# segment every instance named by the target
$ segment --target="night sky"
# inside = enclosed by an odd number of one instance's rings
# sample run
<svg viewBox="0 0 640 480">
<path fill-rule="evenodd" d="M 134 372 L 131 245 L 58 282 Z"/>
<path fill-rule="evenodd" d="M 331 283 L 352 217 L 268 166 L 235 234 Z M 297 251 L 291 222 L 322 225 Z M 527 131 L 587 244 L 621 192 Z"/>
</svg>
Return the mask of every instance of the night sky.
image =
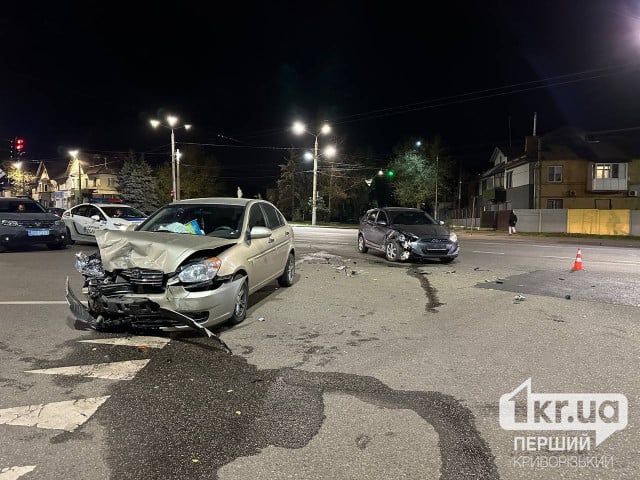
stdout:
<svg viewBox="0 0 640 480">
<path fill-rule="evenodd" d="M 176 131 L 177 142 L 200 144 L 223 164 L 223 180 L 252 194 L 275 182 L 286 147 L 312 147 L 313 137 L 297 138 L 288 130 L 294 119 L 304 120 L 314 130 L 325 120 L 331 123 L 341 155 L 356 159 L 359 151 L 371 149 L 381 168 L 390 160 L 395 145 L 408 138 L 427 139 L 440 134 L 451 155 L 471 171 L 485 170 L 494 146 L 520 143 L 533 130 L 533 116 L 536 111 L 538 135 L 566 125 L 596 131 L 640 128 L 638 89 L 640 85 L 640 2 L 613 0 L 508 1 L 498 2 L 381 2 L 381 7 L 369 2 L 170 2 L 163 10 L 156 2 L 140 8 L 133 2 L 19 2 L 3 6 L 0 18 L 0 139 L 25 137 L 28 159 L 67 162 L 69 148 L 105 155 L 135 150 L 152 163 L 169 158 L 169 132 L 150 129 L 148 119 L 169 112 L 194 125 L 192 132 Z M 8 156 L 4 143 L 0 155 Z"/>
</svg>

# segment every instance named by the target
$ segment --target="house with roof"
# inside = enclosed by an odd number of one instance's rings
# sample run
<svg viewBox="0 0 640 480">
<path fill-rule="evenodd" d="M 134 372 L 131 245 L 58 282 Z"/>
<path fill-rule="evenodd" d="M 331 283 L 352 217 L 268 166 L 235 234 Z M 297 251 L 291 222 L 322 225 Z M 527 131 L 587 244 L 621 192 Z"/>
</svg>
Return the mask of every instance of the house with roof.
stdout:
<svg viewBox="0 0 640 480">
<path fill-rule="evenodd" d="M 121 198 L 118 189 L 117 176 L 120 169 L 120 164 L 118 160 L 110 160 L 99 156 L 94 156 L 87 159 L 73 158 L 65 165 L 58 162 L 40 162 L 35 175 L 35 183 L 33 187 L 31 196 L 46 207 L 55 207 L 67 209 L 77 204 L 86 202 L 103 203 L 121 203 Z"/>
<path fill-rule="evenodd" d="M 492 166 L 480 175 L 480 199 L 484 210 L 537 209 L 640 209 L 640 156 L 616 141 L 595 136 L 571 127 L 566 127 L 548 133 L 541 137 L 534 135 L 525 137 L 524 151 L 511 156 L 499 148 L 494 149 L 491 159 Z"/>
</svg>

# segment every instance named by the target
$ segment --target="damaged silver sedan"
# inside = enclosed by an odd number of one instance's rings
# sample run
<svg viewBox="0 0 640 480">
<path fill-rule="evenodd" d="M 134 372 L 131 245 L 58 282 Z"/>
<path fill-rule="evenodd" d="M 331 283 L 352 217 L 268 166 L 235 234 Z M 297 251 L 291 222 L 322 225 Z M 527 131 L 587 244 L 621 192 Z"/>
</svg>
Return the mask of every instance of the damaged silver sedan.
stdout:
<svg viewBox="0 0 640 480">
<path fill-rule="evenodd" d="M 263 200 L 236 198 L 203 198 L 178 201 L 164 206 L 135 228 L 127 231 L 104 230 L 95 233 L 99 250 L 91 255 L 76 254 L 76 267 L 84 279 L 83 291 L 85 302 L 81 301 L 72 290 L 67 278 L 67 301 L 75 317 L 100 331 L 117 328 L 176 330 L 191 328 L 213 336 L 209 328 L 223 323 L 238 324 L 246 318 L 249 295 L 274 281 L 285 287 L 294 284 L 295 254 L 293 230 L 279 210 L 272 204 Z"/>
</svg>

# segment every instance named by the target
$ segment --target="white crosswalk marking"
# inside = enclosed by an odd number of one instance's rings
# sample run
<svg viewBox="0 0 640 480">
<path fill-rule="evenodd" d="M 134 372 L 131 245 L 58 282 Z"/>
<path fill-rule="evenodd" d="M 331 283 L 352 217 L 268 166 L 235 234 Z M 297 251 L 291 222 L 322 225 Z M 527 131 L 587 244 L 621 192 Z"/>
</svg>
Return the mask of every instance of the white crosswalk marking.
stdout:
<svg viewBox="0 0 640 480">
<path fill-rule="evenodd" d="M 0 480 L 16 480 L 23 475 L 32 471 L 36 468 L 35 464 L 34 466 L 17 466 L 0 469 Z"/>
<path fill-rule="evenodd" d="M 138 372 L 147 365 L 150 360 L 132 360 L 97 364 L 83 365 L 45 369 L 30 370 L 26 373 L 35 373 L 55 375 L 71 375 L 116 380 L 132 380 Z"/>
<path fill-rule="evenodd" d="M 42 404 L 0 409 L 0 424 L 27 426 L 34 426 L 40 428 L 72 431 L 89 419 L 95 412 L 110 396 L 105 396 Z"/>
<path fill-rule="evenodd" d="M 171 339 L 162 337 L 144 336 L 134 336 L 130 337 L 110 338 L 103 339 L 81 340 L 80 343 L 86 343 L 105 344 L 119 346 L 137 346 L 145 345 L 150 348 L 162 348 L 168 344 Z"/>
<path fill-rule="evenodd" d="M 0 409 L 0 425 L 6 425 L 23 426 L 59 430 L 72 431 L 87 421 L 110 396 L 104 396 L 43 404 L 31 405 Z M 71 375 L 112 380 L 132 380 L 138 372 L 149 363 L 148 359 L 73 366 L 25 371 L 29 373 L 56 375 Z M 80 340 L 81 343 L 89 343 L 106 345 L 136 347 L 139 351 L 146 348 L 160 349 L 166 346 L 172 339 L 153 336 L 131 336 L 114 338 L 102 338 L 87 340 Z M 0 480 L 16 480 L 35 469 L 37 465 L 25 466 L 0 467 Z"/>
</svg>

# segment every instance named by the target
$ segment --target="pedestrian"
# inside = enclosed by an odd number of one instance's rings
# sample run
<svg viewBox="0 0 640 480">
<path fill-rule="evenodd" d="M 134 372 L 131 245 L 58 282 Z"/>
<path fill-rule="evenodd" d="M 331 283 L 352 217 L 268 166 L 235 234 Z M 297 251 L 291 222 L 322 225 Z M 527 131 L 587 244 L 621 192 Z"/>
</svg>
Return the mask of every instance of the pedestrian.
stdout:
<svg viewBox="0 0 640 480">
<path fill-rule="evenodd" d="M 516 226 L 518 219 L 516 215 L 512 209 L 510 212 L 508 223 L 509 227 L 509 235 L 511 235 L 517 233 L 516 230 Z"/>
</svg>

